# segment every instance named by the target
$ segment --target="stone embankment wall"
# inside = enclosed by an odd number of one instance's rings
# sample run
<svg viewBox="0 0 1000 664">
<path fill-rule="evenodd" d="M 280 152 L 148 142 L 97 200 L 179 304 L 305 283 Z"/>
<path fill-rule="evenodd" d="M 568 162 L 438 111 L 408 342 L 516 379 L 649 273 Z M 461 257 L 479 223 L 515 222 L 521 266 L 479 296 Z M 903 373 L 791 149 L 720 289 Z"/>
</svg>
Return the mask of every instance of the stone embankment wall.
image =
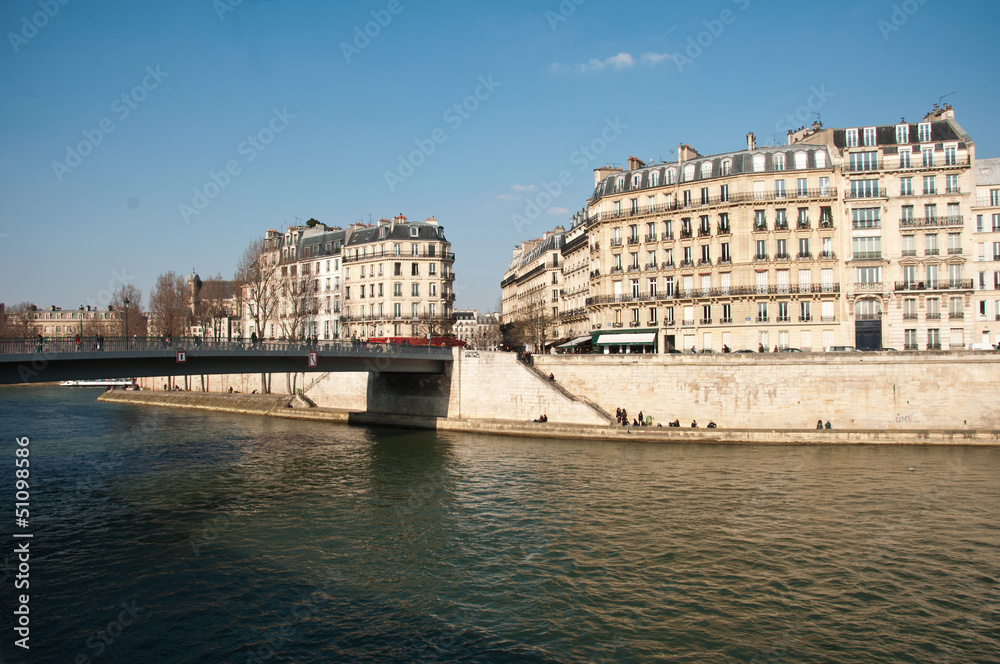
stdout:
<svg viewBox="0 0 1000 664">
<path fill-rule="evenodd" d="M 301 388 L 319 407 L 362 411 L 366 409 L 369 378 L 368 372 L 332 372 L 325 373 L 265 374 L 265 379 L 270 387 L 270 393 L 276 395 L 291 395 Z M 162 391 L 165 384 L 171 389 L 176 385 L 183 391 L 218 393 L 228 393 L 230 387 L 238 394 L 250 394 L 255 390 L 260 394 L 264 393 L 260 373 L 230 374 L 138 378 L 137 382 L 143 390 Z"/>
<path fill-rule="evenodd" d="M 677 418 L 685 428 L 695 419 L 702 428 L 712 419 L 721 427 L 759 429 L 798 429 L 814 427 L 817 419 L 830 420 L 835 429 L 925 430 L 930 429 L 1000 429 L 1000 355 L 981 352 L 941 353 L 808 353 L 700 355 L 583 355 L 535 356 L 535 366 L 547 374 L 551 372 L 570 391 L 590 398 L 612 414 L 618 406 L 626 408 L 631 419 L 641 411 L 663 425 Z"/>
</svg>

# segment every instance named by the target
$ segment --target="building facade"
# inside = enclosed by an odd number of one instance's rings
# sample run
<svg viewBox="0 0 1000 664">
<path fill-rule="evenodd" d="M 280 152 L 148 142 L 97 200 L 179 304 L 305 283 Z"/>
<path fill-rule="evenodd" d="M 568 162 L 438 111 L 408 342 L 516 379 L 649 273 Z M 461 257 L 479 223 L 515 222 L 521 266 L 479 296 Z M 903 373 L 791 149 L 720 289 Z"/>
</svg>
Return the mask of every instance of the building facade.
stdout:
<svg viewBox="0 0 1000 664">
<path fill-rule="evenodd" d="M 502 299 L 502 328 L 506 343 L 511 345 L 528 348 L 534 352 L 543 352 L 547 345 L 560 338 L 561 330 L 560 309 L 560 291 L 562 283 L 562 249 L 565 229 L 561 226 L 545 233 L 543 237 L 523 242 L 514 248 L 512 257 L 501 283 Z"/>
<path fill-rule="evenodd" d="M 689 145 L 679 145 L 677 162 L 651 165 L 630 156 L 628 168 L 606 167 L 595 169 L 595 191 L 564 237 L 560 320 L 564 337 L 591 333 L 595 352 L 643 352 L 801 349 L 818 351 L 830 346 L 924 350 L 964 348 L 981 337 L 1000 312 L 1000 300 L 978 292 L 1000 288 L 1000 248 L 994 233 L 1000 226 L 997 174 L 988 159 L 977 173 L 974 143 L 956 121 L 952 107 L 935 108 L 919 122 L 862 127 L 824 128 L 818 124 L 789 132 L 787 145 L 758 147 L 751 133 L 743 150 L 704 157 Z M 516 253 L 503 282 L 505 319 L 526 305 L 514 279 L 523 280 L 525 244 Z M 974 254 L 978 269 L 967 266 Z"/>
</svg>

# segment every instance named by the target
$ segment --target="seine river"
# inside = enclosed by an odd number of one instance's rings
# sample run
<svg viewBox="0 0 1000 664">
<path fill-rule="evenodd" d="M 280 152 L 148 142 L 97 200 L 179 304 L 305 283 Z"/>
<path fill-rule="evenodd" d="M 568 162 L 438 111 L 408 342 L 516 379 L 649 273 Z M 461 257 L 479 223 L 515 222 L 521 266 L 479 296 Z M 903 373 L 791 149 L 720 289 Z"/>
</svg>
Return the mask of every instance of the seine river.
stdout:
<svg viewBox="0 0 1000 664">
<path fill-rule="evenodd" d="M 0 410 L 6 437 L 0 483 L 5 502 L 0 660 L 7 662 L 296 662 L 748 662 L 1000 662 L 1000 448 L 649 445 L 509 438 L 356 427 L 99 403 L 97 390 L 61 388 L 1 388 Z M 30 438 L 30 516 L 26 529 L 14 523 L 15 437 Z M 13 611 L 19 593 L 30 593 L 30 652 L 14 646 Z M 30 590 L 14 590 L 17 566 L 12 532 L 30 533 Z"/>
</svg>

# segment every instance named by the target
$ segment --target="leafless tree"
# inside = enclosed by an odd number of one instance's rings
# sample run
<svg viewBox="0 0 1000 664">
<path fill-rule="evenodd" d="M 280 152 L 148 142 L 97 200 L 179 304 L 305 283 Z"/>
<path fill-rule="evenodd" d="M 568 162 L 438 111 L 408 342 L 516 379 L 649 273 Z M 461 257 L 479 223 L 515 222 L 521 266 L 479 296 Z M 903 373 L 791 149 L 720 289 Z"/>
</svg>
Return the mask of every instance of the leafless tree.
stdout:
<svg viewBox="0 0 1000 664">
<path fill-rule="evenodd" d="M 264 238 L 260 238 L 251 242 L 244 251 L 237 265 L 235 276 L 236 287 L 241 293 L 241 305 L 247 308 L 252 328 L 245 333 L 256 332 L 258 337 L 263 338 L 266 323 L 273 317 L 278 301 L 278 269 L 276 257 L 267 251 Z"/>
<path fill-rule="evenodd" d="M 37 308 L 34 304 L 24 301 L 5 309 L 2 336 L 24 338 L 34 334 L 33 325 L 33 315 Z"/>
<path fill-rule="evenodd" d="M 147 332 L 146 318 L 143 314 L 142 293 L 140 289 L 132 284 L 123 284 L 113 295 L 111 304 L 116 314 L 117 325 L 114 330 L 109 331 L 109 335 L 123 335 L 127 337 L 136 336 L 145 336 Z"/>
<path fill-rule="evenodd" d="M 544 289 L 523 298 L 523 308 L 513 313 L 513 322 L 509 329 L 508 337 L 515 345 L 531 347 L 535 353 L 543 352 L 549 332 L 558 324 L 558 318 L 554 316 L 546 299 Z"/>
<path fill-rule="evenodd" d="M 185 279 L 172 271 L 159 275 L 151 292 L 149 306 L 151 321 L 155 333 L 164 336 L 183 336 L 191 317 L 190 300 L 189 290 Z"/>
<path fill-rule="evenodd" d="M 229 328 L 227 323 L 230 319 L 239 315 L 239 310 L 234 310 L 234 282 L 221 279 L 221 273 L 201 282 L 195 300 L 195 316 L 207 333 L 217 340 L 228 338 Z"/>
<path fill-rule="evenodd" d="M 299 275 L 295 269 L 299 266 L 292 265 L 287 275 L 280 277 L 280 287 L 279 320 L 283 338 L 292 339 L 303 337 L 311 334 L 311 328 L 310 324 L 316 311 L 317 301 L 315 294 L 315 285 L 308 275 Z"/>
</svg>

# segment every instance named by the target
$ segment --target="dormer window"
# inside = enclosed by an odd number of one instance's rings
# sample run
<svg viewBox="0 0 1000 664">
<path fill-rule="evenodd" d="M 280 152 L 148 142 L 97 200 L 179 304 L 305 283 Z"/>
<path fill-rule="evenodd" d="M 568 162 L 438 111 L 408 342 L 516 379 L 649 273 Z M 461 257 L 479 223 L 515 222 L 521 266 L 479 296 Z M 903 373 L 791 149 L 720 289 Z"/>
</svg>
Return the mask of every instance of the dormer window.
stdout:
<svg viewBox="0 0 1000 664">
<path fill-rule="evenodd" d="M 689 181 L 694 178 L 695 170 L 695 164 L 686 164 L 684 167 L 683 176 L 685 181 Z"/>
<path fill-rule="evenodd" d="M 701 164 L 701 178 L 707 178 L 711 177 L 712 171 L 712 162 L 706 161 Z"/>
<path fill-rule="evenodd" d="M 857 147 L 858 143 L 858 131 L 855 127 L 855 129 L 846 129 L 846 146 L 849 148 L 853 147 Z"/>
<path fill-rule="evenodd" d="M 765 169 L 765 154 L 755 154 L 753 157 L 753 170 L 756 172 L 763 172 Z"/>
<path fill-rule="evenodd" d="M 419 231 L 417 227 L 411 227 L 410 230 L 410 237 L 417 237 Z"/>
<path fill-rule="evenodd" d="M 785 159 L 783 154 L 773 154 L 773 169 L 776 171 L 781 171 L 785 170 Z"/>
<path fill-rule="evenodd" d="M 389 227 L 383 226 L 380 230 L 380 238 L 384 238 L 387 236 L 388 228 Z"/>
<path fill-rule="evenodd" d="M 676 170 L 672 168 L 667 170 L 666 177 L 666 184 L 674 184 L 676 181 Z"/>
<path fill-rule="evenodd" d="M 908 132 L 909 126 L 906 124 L 896 125 L 896 142 L 899 144 L 908 144 Z"/>
<path fill-rule="evenodd" d="M 721 175 L 730 175 L 732 168 L 732 161 L 727 159 L 722 162 L 721 167 Z"/>
<path fill-rule="evenodd" d="M 649 181 L 651 187 L 656 187 L 659 183 L 659 171 L 651 171 L 649 175 Z"/>
<path fill-rule="evenodd" d="M 921 142 L 929 142 L 931 139 L 931 127 L 930 123 L 918 123 L 918 140 Z"/>
<path fill-rule="evenodd" d="M 864 142 L 865 146 L 876 146 L 876 127 L 869 127 L 864 129 Z"/>
<path fill-rule="evenodd" d="M 826 153 L 822 151 L 817 151 L 814 153 L 815 157 L 816 167 L 819 168 L 826 168 Z"/>
<path fill-rule="evenodd" d="M 794 154 L 795 166 L 796 169 L 806 169 L 808 166 L 808 154 L 804 151 L 799 151 Z"/>
<path fill-rule="evenodd" d="M 641 181 L 641 174 L 633 174 L 632 179 L 632 188 L 635 189 L 640 187 Z"/>
<path fill-rule="evenodd" d="M 616 179 L 615 186 L 615 191 L 619 191 L 623 190 L 625 183 L 625 179 L 624 177 L 620 177 Z"/>
</svg>

